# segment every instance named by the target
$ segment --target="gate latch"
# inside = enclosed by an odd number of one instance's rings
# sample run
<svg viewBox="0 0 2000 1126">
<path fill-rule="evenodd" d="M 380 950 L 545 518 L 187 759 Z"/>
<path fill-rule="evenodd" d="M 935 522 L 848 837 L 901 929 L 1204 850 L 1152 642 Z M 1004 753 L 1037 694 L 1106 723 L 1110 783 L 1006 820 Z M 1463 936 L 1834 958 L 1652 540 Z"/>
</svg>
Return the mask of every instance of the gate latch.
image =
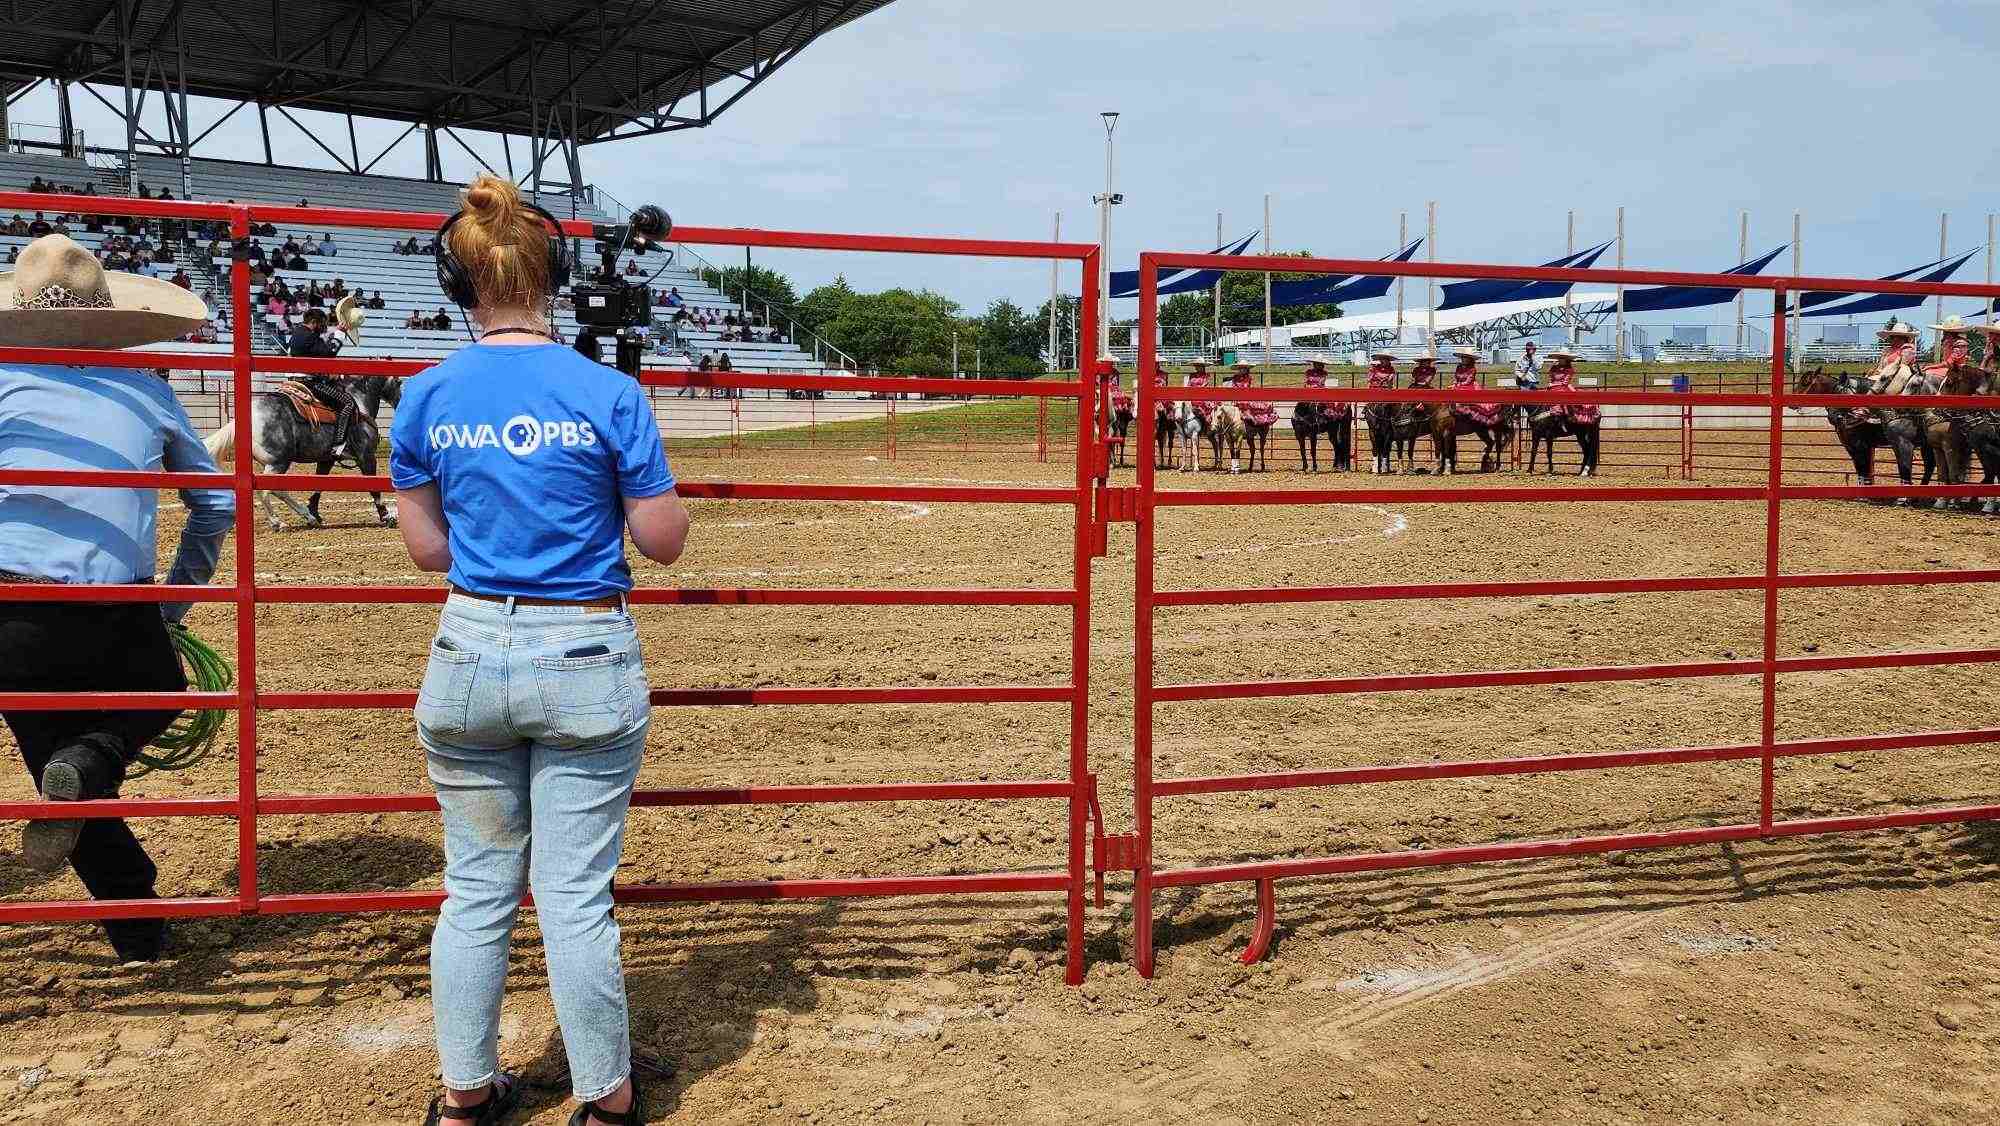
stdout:
<svg viewBox="0 0 2000 1126">
<path fill-rule="evenodd" d="M 1130 486 L 1120 487 L 1099 486 L 1096 490 L 1096 504 L 1099 523 L 1119 522 L 1132 523 L 1137 521 L 1139 489 Z"/>
<path fill-rule="evenodd" d="M 1096 779 L 1094 774 L 1090 779 L 1089 812 L 1093 827 L 1092 845 L 1096 906 L 1104 906 L 1104 876 L 1107 871 L 1137 871 L 1140 842 L 1136 833 L 1109 835 L 1105 834 L 1101 808 L 1096 791 Z"/>
</svg>

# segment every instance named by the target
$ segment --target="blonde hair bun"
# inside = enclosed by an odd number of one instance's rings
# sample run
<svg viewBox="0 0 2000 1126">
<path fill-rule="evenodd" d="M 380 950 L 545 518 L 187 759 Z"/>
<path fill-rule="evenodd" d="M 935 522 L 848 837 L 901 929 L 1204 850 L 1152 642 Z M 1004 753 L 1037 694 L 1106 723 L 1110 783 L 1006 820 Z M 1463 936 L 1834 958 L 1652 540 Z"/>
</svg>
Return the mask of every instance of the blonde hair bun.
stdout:
<svg viewBox="0 0 2000 1126">
<path fill-rule="evenodd" d="M 543 216 L 524 202 L 517 186 L 508 180 L 483 172 L 461 192 L 464 214 L 448 233 L 451 252 L 468 272 L 480 307 L 535 307 L 552 298 L 553 283 L 548 245 L 552 232 Z"/>
</svg>

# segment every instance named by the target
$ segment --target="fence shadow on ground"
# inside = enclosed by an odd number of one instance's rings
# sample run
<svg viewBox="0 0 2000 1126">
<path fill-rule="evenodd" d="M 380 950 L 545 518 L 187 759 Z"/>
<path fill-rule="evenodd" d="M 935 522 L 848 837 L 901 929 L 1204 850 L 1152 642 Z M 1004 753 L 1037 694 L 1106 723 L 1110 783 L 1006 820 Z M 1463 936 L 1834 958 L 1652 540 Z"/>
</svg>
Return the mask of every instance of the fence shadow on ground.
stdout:
<svg viewBox="0 0 2000 1126">
<path fill-rule="evenodd" d="M 1854 891 L 1901 892 L 1969 884 L 2000 884 L 2000 824 L 1975 822 L 1961 825 L 1740 842 L 1536 860 L 1377 872 L 1278 881 L 1276 951 L 1289 939 L 1328 939 L 1363 931 L 1411 931 L 1470 923 L 1506 923 L 1664 910 L 1778 896 L 1823 895 Z M 1237 947 L 1248 934 L 1255 909 L 1251 883 L 1161 890 L 1156 904 L 1156 943 L 1162 952 L 1211 945 L 1226 934 Z M 1589 826 L 1575 835 L 1622 830 L 1630 826 Z M 1215 859 L 1212 863 L 1261 859 L 1247 855 Z M 1887 801 L 1856 813 L 1902 807 Z"/>
</svg>

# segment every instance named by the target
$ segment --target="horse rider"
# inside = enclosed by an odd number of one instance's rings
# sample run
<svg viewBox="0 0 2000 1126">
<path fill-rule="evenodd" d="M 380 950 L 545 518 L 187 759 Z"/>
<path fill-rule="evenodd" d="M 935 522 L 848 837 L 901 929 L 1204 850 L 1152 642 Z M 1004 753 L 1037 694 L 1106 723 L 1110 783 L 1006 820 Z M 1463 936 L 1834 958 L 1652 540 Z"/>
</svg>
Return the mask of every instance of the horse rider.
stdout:
<svg viewBox="0 0 2000 1126">
<path fill-rule="evenodd" d="M 1371 363 L 1367 373 L 1369 388 L 1374 390 L 1393 389 L 1397 386 L 1397 374 L 1394 366 L 1395 356 L 1388 351 L 1378 351 L 1370 355 Z"/>
<path fill-rule="evenodd" d="M 1514 364 L 1513 373 L 1517 389 L 1527 391 L 1537 390 L 1540 382 L 1540 370 L 1536 355 L 1537 344 L 1532 339 L 1525 342 L 1522 357 Z"/>
<path fill-rule="evenodd" d="M 1575 354 L 1567 348 L 1560 348 L 1550 351 L 1548 373 L 1550 391 L 1574 391 L 1576 374 L 1574 366 Z M 1575 404 L 1560 408 L 1571 422 L 1580 425 L 1595 425 L 1601 420 L 1601 408 L 1596 404 Z"/>
<path fill-rule="evenodd" d="M 1208 370 L 1208 364 L 1206 360 L 1197 359 L 1192 362 L 1192 371 L 1185 377 L 1184 386 L 1194 388 L 1212 386 L 1212 378 Z M 1210 428 L 1215 405 L 1211 402 L 1195 402 L 1191 404 L 1194 413 L 1200 420 L 1201 429 L 1205 434 Z"/>
<path fill-rule="evenodd" d="M 1115 449 L 1117 463 L 1123 466 L 1125 455 L 1124 443 L 1128 438 L 1134 407 L 1134 395 L 1124 387 L 1116 358 L 1108 354 L 1101 357 L 1098 364 L 1099 387 L 1109 389 L 1110 416 L 1106 420 L 1105 438 L 1115 437 L 1119 440 Z"/>
<path fill-rule="evenodd" d="M 169 385 L 146 368 L 10 364 L 0 364 L 0 469 L 141 470 L 217 474 L 218 468 Z M 60 234 L 29 243 L 12 272 L 0 273 L 0 347 L 119 349 L 176 340 L 207 323 L 209 312 L 201 298 L 165 280 L 106 270 L 90 251 Z M 29 600 L 0 602 L 0 692 L 182 692 L 188 685 L 167 627 L 185 616 L 188 605 L 132 601 Z M 0 488 L 0 581 L 61 586 L 151 584 L 157 572 L 157 489 L 152 486 L 74 487 L 21 484 Z M 164 733 L 180 713 L 170 710 L 9 710 L 3 714 L 26 766 L 48 803 L 115 798 L 137 753 Z M 32 869 L 50 872 L 68 863 L 96 899 L 155 899 L 156 867 L 122 818 L 30 820 L 22 834 L 21 859 Z M 205 584 L 213 575 L 236 508 L 230 490 L 181 489 L 187 515 L 166 581 L 175 586 Z M 163 953 L 167 928 L 160 918 L 104 919 L 101 924 L 121 961 L 156 961 Z"/>
<path fill-rule="evenodd" d="M 348 436 L 358 409 L 353 396 L 343 387 L 339 378 L 331 375 L 312 374 L 300 377 L 299 382 L 308 388 L 320 402 L 336 412 L 333 445 L 328 455 L 337 458 L 345 455 Z M 293 329 L 288 344 L 288 354 L 295 358 L 337 358 L 342 344 L 328 332 L 328 317 L 322 309 L 307 309 Z"/>
<path fill-rule="evenodd" d="M 1877 333 L 1883 352 L 1874 374 L 1870 394 L 1898 394 L 1917 370 L 1917 330 L 1907 322 L 1893 321 Z"/>
<path fill-rule="evenodd" d="M 1429 390 L 1435 388 L 1438 374 L 1436 367 L 1436 357 L 1425 355 L 1417 358 L 1410 379 L 1410 390 Z"/>
<path fill-rule="evenodd" d="M 1478 369 L 1479 351 L 1474 347 L 1461 346 L 1452 350 L 1458 361 L 1453 373 L 1452 390 L 1476 390 L 1482 388 Z M 1454 403 L 1454 412 L 1489 430 L 1497 426 L 1500 412 L 1498 404 L 1490 403 Z"/>
<path fill-rule="evenodd" d="M 1954 367 L 1970 363 L 1970 350 L 1969 335 L 1974 329 L 1959 316 L 1955 314 L 1946 318 L 1944 322 L 1929 326 L 1939 334 L 1936 350 L 1937 362 L 1923 368 L 1926 377 L 1933 387 L 1942 383 L 1944 378 Z"/>
<path fill-rule="evenodd" d="M 1275 425 L 1279 413 L 1274 402 L 1259 400 L 1248 400 L 1235 403 L 1248 423 L 1255 426 L 1266 427 Z M 1239 360 L 1233 366 L 1230 382 L 1233 387 L 1246 388 L 1252 386 L 1254 366 L 1249 360 Z"/>
</svg>

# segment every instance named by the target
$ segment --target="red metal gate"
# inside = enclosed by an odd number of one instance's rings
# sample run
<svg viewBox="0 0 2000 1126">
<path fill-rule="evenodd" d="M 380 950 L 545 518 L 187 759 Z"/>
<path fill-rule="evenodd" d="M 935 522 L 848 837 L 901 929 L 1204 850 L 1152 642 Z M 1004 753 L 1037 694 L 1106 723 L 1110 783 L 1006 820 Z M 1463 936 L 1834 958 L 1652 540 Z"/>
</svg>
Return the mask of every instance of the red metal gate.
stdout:
<svg viewBox="0 0 2000 1126">
<path fill-rule="evenodd" d="M 872 486 L 756 483 L 682 483 L 680 493 L 694 499 L 1017 504 L 1069 507 L 1074 513 L 1070 586 L 1020 589 L 642 589 L 630 601 L 640 605 L 898 606 L 939 605 L 1070 607 L 1072 637 L 1069 681 L 1047 685 L 656 689 L 651 701 L 662 706 L 1068 703 L 1071 717 L 1068 758 L 1045 779 L 989 782 L 761 786 L 637 792 L 634 806 L 754 805 L 961 800 L 1049 800 L 1067 803 L 1067 854 L 1064 870 L 621 886 L 615 894 L 622 903 L 990 893 L 1063 893 L 1067 898 L 1068 980 L 1082 981 L 1086 818 L 1095 790 L 1087 755 L 1089 562 L 1099 535 L 1092 516 L 1096 419 L 1087 381 L 914 379 L 756 373 L 647 374 L 647 385 L 1018 396 L 1076 401 L 1078 458 L 1074 483 L 1067 487 Z M 0 473 L 0 484 L 159 488 L 232 487 L 237 500 L 235 583 L 230 587 L 0 585 L 0 599 L 233 603 L 237 611 L 238 686 L 227 693 L 0 693 L 0 708 L 30 710 L 81 708 L 202 708 L 235 710 L 240 748 L 236 794 L 193 798 L 131 798 L 74 803 L 0 802 L 0 819 L 75 817 L 201 817 L 236 821 L 238 890 L 234 895 L 145 901 L 0 902 L 0 923 L 152 916 L 203 916 L 429 909 L 442 900 L 439 890 L 267 895 L 259 890 L 257 855 L 259 819 L 272 816 L 430 811 L 438 807 L 430 794 L 272 795 L 258 792 L 258 716 L 271 710 L 411 708 L 416 692 L 268 692 L 259 688 L 256 607 L 278 603 L 440 604 L 446 592 L 438 586 L 258 586 L 253 490 L 298 485 L 298 478 L 256 473 L 250 457 L 250 411 L 235 411 L 237 463 L 227 478 L 185 473 L 14 471 Z M 238 260 L 231 269 L 233 350 L 230 355 L 0 348 L 0 362 L 229 371 L 237 403 L 248 401 L 254 372 L 409 376 L 429 365 L 410 361 L 297 359 L 253 354 L 248 262 Z M 918 238 L 684 227 L 673 232 L 674 241 L 693 244 L 1068 261 L 1081 265 L 1080 339 L 1092 340 L 1097 309 L 1097 247 L 1083 244 Z M 61 206 L 71 212 L 222 221 L 243 241 L 255 223 L 433 232 L 444 217 L 434 214 L 63 196 Z M 329 491 L 388 491 L 386 477 L 315 478 L 313 487 Z M 0 207 L 27 210 L 51 205 L 47 196 L 0 192 Z M 565 222 L 567 233 L 589 239 L 589 223 Z"/>
<path fill-rule="evenodd" d="M 1134 834 L 1108 840 L 1101 866 L 1133 869 L 1136 961 L 1141 975 L 1154 973 L 1153 892 L 1162 887 L 1254 881 L 1259 905 L 1256 929 L 1242 960 L 1255 961 L 1268 949 L 1275 921 L 1275 879 L 2000 818 L 2000 805 L 1920 809 L 1872 816 L 1774 820 L 1774 766 L 1783 757 L 2000 741 L 2000 727 L 1781 741 L 1775 739 L 1777 682 L 1786 673 L 2000 661 L 2000 649 L 1778 657 L 1778 609 L 1783 590 L 2000 581 L 2000 570 L 1780 573 L 1782 501 L 1903 496 L 1969 497 L 2000 494 L 2000 486 L 1803 486 L 1784 483 L 1785 407 L 1876 406 L 1878 398 L 1791 395 L 1784 380 L 1784 316 L 1774 316 L 1772 376 L 1765 392 L 1701 395 L 1705 405 L 1762 408 L 1767 412 L 1765 484 L 1758 486 L 1670 487 L 1439 487 L 1203 491 L 1158 489 L 1153 459 L 1140 456 L 1136 494 L 1122 508 L 1136 524 Z M 1759 501 L 1767 508 L 1763 573 L 1750 575 L 1187 590 L 1155 589 L 1156 514 L 1161 507 L 1213 505 Z M 1763 591 L 1762 653 L 1759 658 L 1621 666 L 1523 669 L 1216 683 L 1155 683 L 1155 618 L 1164 609 L 1188 606 L 1710 591 Z M 1171 702 L 1749 675 L 1761 676 L 1761 739 L 1745 744 L 1191 777 L 1157 776 L 1154 763 L 1153 708 Z M 1280 859 L 1161 870 L 1153 865 L 1154 802 L 1184 795 L 1583 770 L 1754 759 L 1763 765 L 1756 823 L 1435 849 Z M 1156 369 L 1157 280 L 1161 270 L 1212 269 L 1693 286 L 1768 289 L 1780 314 L 1788 294 L 1810 290 L 1995 297 L 2000 287 L 1729 275 L 1149 253 L 1141 255 L 1137 418 L 1149 418 L 1158 399 L 1221 401 L 1243 397 L 1233 388 L 1156 388 L 1146 374 Z M 1523 404 L 1660 404 L 1661 393 L 1590 390 L 1574 392 L 1483 391 L 1481 400 Z M 1453 391 L 1296 390 L 1293 397 L 1329 402 L 1450 403 Z M 1955 397 L 1925 400 L 1933 405 L 1992 408 L 1991 398 Z"/>
</svg>

